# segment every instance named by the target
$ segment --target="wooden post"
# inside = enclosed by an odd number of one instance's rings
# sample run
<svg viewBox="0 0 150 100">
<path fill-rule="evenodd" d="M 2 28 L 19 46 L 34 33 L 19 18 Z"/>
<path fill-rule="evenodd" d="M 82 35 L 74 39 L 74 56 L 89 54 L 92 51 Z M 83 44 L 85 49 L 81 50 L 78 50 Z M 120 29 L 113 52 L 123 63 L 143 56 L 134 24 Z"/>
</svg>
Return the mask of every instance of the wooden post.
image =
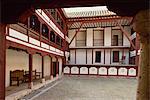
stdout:
<svg viewBox="0 0 150 100">
<path fill-rule="evenodd" d="M 29 81 L 28 88 L 31 89 L 32 89 L 33 85 L 32 72 L 33 68 L 32 70 L 33 66 L 33 54 L 29 54 Z"/>
<path fill-rule="evenodd" d="M 44 78 L 44 56 L 42 54 L 42 78 Z"/>
<path fill-rule="evenodd" d="M 58 79 L 59 71 L 59 66 L 58 57 L 56 57 L 56 76 Z"/>
<path fill-rule="evenodd" d="M 6 58 L 6 33 L 5 35 L 6 29 L 6 25 L 4 24 L 0 24 L 0 100 L 5 100 L 5 70 L 6 66 L 5 68 L 6 60 L 5 61 Z"/>
<path fill-rule="evenodd" d="M 149 25 L 150 21 L 150 15 L 149 17 L 150 8 L 149 10 L 147 9 L 148 10 L 139 11 L 134 18 L 133 23 L 133 29 L 138 33 L 140 37 L 141 47 L 141 52 L 140 56 L 139 67 L 138 72 L 139 70 L 138 77 L 138 85 L 137 96 L 137 100 L 149 100 L 150 98 L 150 28 L 149 30 L 150 24 Z"/>
</svg>

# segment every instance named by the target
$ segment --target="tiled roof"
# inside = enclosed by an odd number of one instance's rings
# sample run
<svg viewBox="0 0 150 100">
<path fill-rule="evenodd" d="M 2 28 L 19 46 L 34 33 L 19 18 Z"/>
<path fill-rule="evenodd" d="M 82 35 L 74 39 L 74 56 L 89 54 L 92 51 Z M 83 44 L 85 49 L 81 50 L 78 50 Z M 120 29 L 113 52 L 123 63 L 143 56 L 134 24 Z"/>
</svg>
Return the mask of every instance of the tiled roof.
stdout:
<svg viewBox="0 0 150 100">
<path fill-rule="evenodd" d="M 96 11 L 90 11 L 78 12 L 74 12 L 66 13 L 67 17 L 70 18 L 84 17 L 90 17 L 103 16 L 108 16 L 115 15 L 117 14 L 108 10 L 98 10 Z"/>
</svg>

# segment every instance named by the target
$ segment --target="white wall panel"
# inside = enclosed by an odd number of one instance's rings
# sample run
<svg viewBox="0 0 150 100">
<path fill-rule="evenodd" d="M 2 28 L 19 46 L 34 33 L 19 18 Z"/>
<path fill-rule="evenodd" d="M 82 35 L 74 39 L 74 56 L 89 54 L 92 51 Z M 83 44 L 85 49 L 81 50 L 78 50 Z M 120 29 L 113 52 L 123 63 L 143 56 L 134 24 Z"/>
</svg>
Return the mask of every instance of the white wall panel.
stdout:
<svg viewBox="0 0 150 100">
<path fill-rule="evenodd" d="M 108 27 L 104 29 L 104 46 L 111 46 L 111 27 Z"/>
<path fill-rule="evenodd" d="M 38 54 L 34 54 L 33 57 L 33 70 L 37 69 L 35 70 L 38 72 L 42 72 L 42 56 Z"/>
<path fill-rule="evenodd" d="M 75 50 L 70 50 L 70 62 L 68 63 L 72 64 L 75 64 Z"/>
<path fill-rule="evenodd" d="M 94 29 L 90 28 L 88 29 L 87 29 L 86 42 L 86 46 L 90 46 L 89 47 L 93 46 L 93 30 Z"/>
<path fill-rule="evenodd" d="M 18 70 L 22 70 L 27 71 L 29 70 L 29 55 L 27 53 L 20 51 L 13 50 L 7 49 L 6 52 L 6 72 L 5 76 L 6 74 L 5 81 L 5 83 L 6 81 L 5 86 L 8 87 L 10 83 L 10 71 Z"/>
<path fill-rule="evenodd" d="M 62 59 L 60 58 L 58 58 L 59 64 L 59 75 L 63 74 L 62 73 Z"/>
<path fill-rule="evenodd" d="M 33 38 L 29 37 L 29 42 L 38 46 L 40 46 L 40 41 L 37 40 Z"/>
<path fill-rule="evenodd" d="M 77 67 L 72 67 L 71 70 L 71 74 L 79 74 L 79 68 Z"/>
<path fill-rule="evenodd" d="M 86 53 L 84 49 L 77 49 L 76 52 L 76 63 L 79 64 L 86 64 Z"/>
<path fill-rule="evenodd" d="M 134 68 L 130 68 L 129 70 L 129 74 L 128 72 L 129 76 L 135 76 L 136 74 L 136 70 Z"/>
<path fill-rule="evenodd" d="M 9 35 L 16 38 L 20 39 L 27 42 L 28 40 L 28 36 L 24 34 L 10 28 L 9 29 Z"/>
<path fill-rule="evenodd" d="M 87 64 L 92 64 L 92 50 L 87 49 Z"/>
<path fill-rule="evenodd" d="M 125 68 L 119 68 L 118 70 L 118 74 L 121 75 L 127 75 L 127 69 Z"/>
<path fill-rule="evenodd" d="M 42 42 L 41 43 L 41 47 L 48 49 L 49 49 L 49 45 Z"/>
<path fill-rule="evenodd" d="M 50 64 L 51 66 L 50 57 L 48 56 L 44 56 L 44 78 L 46 76 L 50 76 L 50 66 L 51 68 Z"/>
<path fill-rule="evenodd" d="M 112 67 L 108 69 L 108 74 L 111 75 L 117 75 L 117 69 L 114 67 Z"/>
<path fill-rule="evenodd" d="M 69 74 L 70 72 L 70 68 L 66 66 L 64 69 L 64 73 Z"/>
<path fill-rule="evenodd" d="M 97 68 L 95 67 L 90 67 L 89 70 L 89 74 L 97 74 Z"/>
<path fill-rule="evenodd" d="M 109 49 L 105 49 L 105 64 L 110 64 L 110 50 Z"/>
<path fill-rule="evenodd" d="M 88 74 L 88 68 L 86 67 L 81 67 L 80 70 L 80 74 Z"/>
<path fill-rule="evenodd" d="M 107 68 L 103 67 L 102 67 L 100 68 L 99 69 L 99 74 L 102 75 L 107 75 Z"/>
</svg>

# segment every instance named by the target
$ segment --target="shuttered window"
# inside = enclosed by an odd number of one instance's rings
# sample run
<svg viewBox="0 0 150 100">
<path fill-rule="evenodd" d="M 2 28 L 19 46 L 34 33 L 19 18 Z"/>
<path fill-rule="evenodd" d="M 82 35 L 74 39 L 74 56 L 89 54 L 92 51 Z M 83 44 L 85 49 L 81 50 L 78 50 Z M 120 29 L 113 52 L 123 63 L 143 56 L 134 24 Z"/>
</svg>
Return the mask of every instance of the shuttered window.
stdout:
<svg viewBox="0 0 150 100">
<path fill-rule="evenodd" d="M 119 62 L 119 51 L 113 51 L 113 62 Z"/>
<path fill-rule="evenodd" d="M 100 63 L 101 61 L 101 51 L 96 51 L 95 54 L 95 61 L 96 63 Z"/>
</svg>

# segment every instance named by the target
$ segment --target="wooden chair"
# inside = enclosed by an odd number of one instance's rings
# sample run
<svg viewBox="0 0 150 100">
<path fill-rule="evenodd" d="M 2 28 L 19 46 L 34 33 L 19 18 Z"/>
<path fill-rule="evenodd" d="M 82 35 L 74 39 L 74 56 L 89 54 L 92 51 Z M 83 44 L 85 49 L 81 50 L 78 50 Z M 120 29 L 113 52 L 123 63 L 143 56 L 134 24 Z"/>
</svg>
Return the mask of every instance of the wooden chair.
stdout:
<svg viewBox="0 0 150 100">
<path fill-rule="evenodd" d="M 34 70 L 32 72 L 32 79 L 40 79 L 41 77 L 41 72 L 36 72 L 38 71 Z M 29 71 L 25 71 L 25 76 L 24 74 L 25 80 L 26 82 L 29 78 Z"/>
<path fill-rule="evenodd" d="M 12 82 L 15 81 L 17 82 L 17 86 L 19 86 L 20 80 L 23 84 L 24 80 L 24 70 L 13 70 L 15 71 L 10 71 L 10 86 L 12 86 Z"/>
</svg>

